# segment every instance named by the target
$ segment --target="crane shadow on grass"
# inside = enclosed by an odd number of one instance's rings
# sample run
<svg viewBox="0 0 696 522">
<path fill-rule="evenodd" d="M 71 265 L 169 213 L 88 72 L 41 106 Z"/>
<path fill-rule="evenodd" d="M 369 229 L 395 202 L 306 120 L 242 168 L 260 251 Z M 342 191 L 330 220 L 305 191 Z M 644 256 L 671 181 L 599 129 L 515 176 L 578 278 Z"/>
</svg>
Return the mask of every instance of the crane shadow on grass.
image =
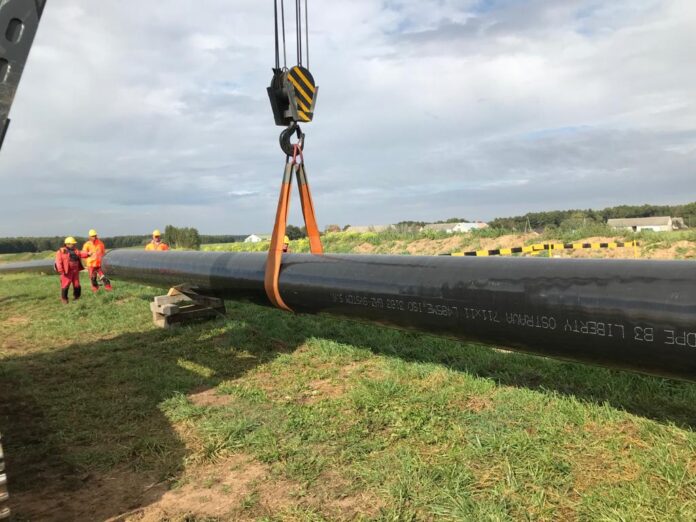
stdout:
<svg viewBox="0 0 696 522">
<path fill-rule="evenodd" d="M 49 351 L 6 357 L 0 367 L 0 423 L 10 479 L 10 504 L 17 520 L 76 521 L 106 520 L 155 502 L 179 477 L 189 450 L 162 409 L 166 401 L 213 388 L 225 380 L 235 379 L 287 349 L 286 345 L 255 331 L 253 327 L 232 321 L 219 320 L 190 326 L 173 331 L 152 330 L 142 333 L 128 333 L 104 340 L 78 343 Z"/>
</svg>

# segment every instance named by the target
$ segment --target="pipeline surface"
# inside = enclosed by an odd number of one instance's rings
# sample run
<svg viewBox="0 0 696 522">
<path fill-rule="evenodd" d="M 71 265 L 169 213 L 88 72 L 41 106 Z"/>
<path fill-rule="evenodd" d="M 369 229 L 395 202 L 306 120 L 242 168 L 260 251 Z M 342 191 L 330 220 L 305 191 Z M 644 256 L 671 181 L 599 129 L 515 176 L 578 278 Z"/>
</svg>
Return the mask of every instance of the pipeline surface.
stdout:
<svg viewBox="0 0 696 522">
<path fill-rule="evenodd" d="M 54 265 L 55 261 L 51 258 L 46 260 L 38 260 L 21 262 L 5 263 L 0 264 L 0 274 L 21 273 L 54 273 Z"/>
<path fill-rule="evenodd" d="M 535 354 L 687 380 L 696 381 L 696 263 L 684 261 L 504 258 L 459 258 L 409 256 L 285 254 L 279 287 L 286 303 L 298 313 L 324 313 L 508 348 Z M 195 286 L 201 294 L 231 299 L 244 299 L 271 306 L 264 292 L 265 253 L 153 252 L 114 250 L 104 257 L 104 268 L 109 277 L 165 288 L 185 283 Z"/>
</svg>

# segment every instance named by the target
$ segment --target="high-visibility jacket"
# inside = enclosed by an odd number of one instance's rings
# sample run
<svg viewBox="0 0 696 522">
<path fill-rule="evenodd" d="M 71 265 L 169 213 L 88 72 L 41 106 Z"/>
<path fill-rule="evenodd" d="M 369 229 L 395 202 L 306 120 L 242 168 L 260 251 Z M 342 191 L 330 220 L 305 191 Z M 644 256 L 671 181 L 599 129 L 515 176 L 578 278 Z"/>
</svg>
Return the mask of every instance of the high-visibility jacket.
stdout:
<svg viewBox="0 0 696 522">
<path fill-rule="evenodd" d="M 93 256 L 87 259 L 86 263 L 88 268 L 100 268 L 102 263 L 102 259 L 105 254 L 106 250 L 104 243 L 100 240 L 97 237 L 94 241 L 90 240 L 86 242 L 83 246 L 82 251 L 88 254 L 94 254 Z"/>
<path fill-rule="evenodd" d="M 165 251 L 169 250 L 169 246 L 165 243 L 160 241 L 161 242 L 155 242 L 154 240 L 147 244 L 146 249 L 146 250 L 151 251 Z"/>
<path fill-rule="evenodd" d="M 89 254 L 80 251 L 75 248 L 69 249 L 66 247 L 62 247 L 56 252 L 55 263 L 55 268 L 58 273 L 66 275 L 72 272 L 84 270 L 81 259 L 89 257 Z"/>
</svg>

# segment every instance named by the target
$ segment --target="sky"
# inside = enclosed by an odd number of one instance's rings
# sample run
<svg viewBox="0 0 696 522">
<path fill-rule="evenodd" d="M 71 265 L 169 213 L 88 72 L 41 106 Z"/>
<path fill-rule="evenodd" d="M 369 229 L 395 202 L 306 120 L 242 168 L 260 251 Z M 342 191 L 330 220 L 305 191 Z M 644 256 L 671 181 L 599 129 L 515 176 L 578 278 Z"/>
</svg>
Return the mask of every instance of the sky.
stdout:
<svg viewBox="0 0 696 522">
<path fill-rule="evenodd" d="M 696 3 L 692 0 L 358 0 L 310 2 L 310 68 L 319 86 L 315 120 L 307 126 L 306 163 L 319 224 L 364 225 L 413 220 L 431 221 L 453 217 L 483 220 L 541 210 L 606 207 L 618 204 L 681 203 L 696 200 L 696 30 Z M 83 234 L 96 227 L 101 235 L 144 234 L 166 225 L 195 226 L 204 234 L 268 233 L 272 228 L 284 161 L 266 92 L 274 60 L 272 2 L 255 0 L 143 1 L 49 0 L 11 114 L 13 122 L 0 155 L 3 202 L 0 206 L 0 236 Z M 294 191 L 290 223 L 302 224 Z M 289 37 L 288 64 L 294 66 L 294 40 Z"/>
</svg>

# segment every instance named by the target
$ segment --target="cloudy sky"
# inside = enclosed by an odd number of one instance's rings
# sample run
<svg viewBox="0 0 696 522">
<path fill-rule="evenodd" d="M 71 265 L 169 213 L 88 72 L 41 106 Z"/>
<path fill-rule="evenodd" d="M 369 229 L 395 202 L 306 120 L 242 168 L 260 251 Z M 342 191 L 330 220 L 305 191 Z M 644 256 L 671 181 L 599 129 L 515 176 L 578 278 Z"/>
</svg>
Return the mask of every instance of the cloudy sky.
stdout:
<svg viewBox="0 0 696 522">
<path fill-rule="evenodd" d="M 310 1 L 310 66 L 320 88 L 315 121 L 307 127 L 307 165 L 320 224 L 380 224 L 408 219 L 429 221 L 458 215 L 473 220 L 546 209 L 601 207 L 624 203 L 676 203 L 696 200 L 696 3 L 692 0 L 388 0 Z M 70 0 L 49 0 L 11 115 L 14 121 L 0 156 L 3 201 L 0 207 L 0 236 L 82 234 L 94 226 L 104 235 L 142 233 L 169 224 L 197 226 L 202 233 L 268 232 L 271 228 L 284 161 L 266 94 L 273 61 L 272 2 L 255 0 L 170 0 L 166 2 Z M 292 222 L 300 224 L 295 195 Z"/>
</svg>

